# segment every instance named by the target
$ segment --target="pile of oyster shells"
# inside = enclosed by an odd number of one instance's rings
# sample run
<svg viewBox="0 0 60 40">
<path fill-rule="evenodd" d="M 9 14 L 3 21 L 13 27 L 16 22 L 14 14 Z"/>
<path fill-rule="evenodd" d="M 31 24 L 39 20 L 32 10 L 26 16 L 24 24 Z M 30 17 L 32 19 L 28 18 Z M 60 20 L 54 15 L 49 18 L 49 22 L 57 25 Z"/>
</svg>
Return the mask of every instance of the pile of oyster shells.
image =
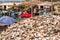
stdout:
<svg viewBox="0 0 60 40">
<path fill-rule="evenodd" d="M 2 31 L 0 35 L 0 40 L 60 40 L 60 16 L 52 15 L 44 15 L 42 16 L 38 16 L 29 18 L 25 20 L 21 21 L 17 23 L 15 23 L 9 26 L 7 30 L 6 28 L 6 31 Z"/>
</svg>

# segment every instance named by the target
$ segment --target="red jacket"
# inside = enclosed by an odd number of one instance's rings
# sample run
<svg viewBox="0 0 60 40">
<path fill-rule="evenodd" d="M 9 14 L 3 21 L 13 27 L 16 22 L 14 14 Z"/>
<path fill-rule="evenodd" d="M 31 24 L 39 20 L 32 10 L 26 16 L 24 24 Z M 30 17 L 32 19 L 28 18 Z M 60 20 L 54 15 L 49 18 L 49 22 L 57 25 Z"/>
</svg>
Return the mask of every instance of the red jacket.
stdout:
<svg viewBox="0 0 60 40">
<path fill-rule="evenodd" d="M 32 16 L 32 14 L 26 13 L 24 15 L 24 13 L 19 16 L 22 18 L 28 18 Z"/>
</svg>

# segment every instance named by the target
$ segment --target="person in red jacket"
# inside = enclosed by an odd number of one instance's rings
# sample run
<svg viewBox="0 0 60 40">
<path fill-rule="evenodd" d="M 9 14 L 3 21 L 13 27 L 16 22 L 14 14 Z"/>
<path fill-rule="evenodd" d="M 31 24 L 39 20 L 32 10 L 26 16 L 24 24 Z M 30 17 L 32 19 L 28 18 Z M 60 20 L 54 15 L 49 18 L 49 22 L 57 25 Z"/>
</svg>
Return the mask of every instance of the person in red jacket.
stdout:
<svg viewBox="0 0 60 40">
<path fill-rule="evenodd" d="M 22 18 L 28 18 L 32 16 L 32 14 L 31 14 L 26 11 L 25 11 L 19 16 Z"/>
</svg>

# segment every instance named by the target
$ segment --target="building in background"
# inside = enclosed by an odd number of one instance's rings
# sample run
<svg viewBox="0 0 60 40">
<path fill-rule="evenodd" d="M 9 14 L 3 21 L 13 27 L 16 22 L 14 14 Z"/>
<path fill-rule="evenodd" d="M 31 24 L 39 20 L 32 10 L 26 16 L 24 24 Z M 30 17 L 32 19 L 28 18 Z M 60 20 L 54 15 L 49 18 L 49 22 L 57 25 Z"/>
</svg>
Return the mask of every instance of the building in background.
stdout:
<svg viewBox="0 0 60 40">
<path fill-rule="evenodd" d="M 12 7 L 15 2 L 16 5 L 21 4 L 19 3 L 26 1 L 24 0 L 0 0 L 0 9 L 7 9 L 11 7 L 11 5 Z"/>
<path fill-rule="evenodd" d="M 60 10 L 60 0 L 0 0 L 0 9 L 7 9 L 11 7 L 12 5 L 13 7 L 14 2 L 17 6 L 18 5 L 24 2 L 27 3 L 25 2 L 29 2 L 29 3 L 34 5 L 37 4 L 39 5 L 39 9 L 41 5 L 42 6 L 48 6 L 51 5 L 49 6 L 54 5 L 54 8 L 57 7 L 58 10 Z M 59 5 L 59 6 L 55 6 L 58 5 Z M 43 7 L 43 8 L 44 8 L 45 7 Z"/>
</svg>

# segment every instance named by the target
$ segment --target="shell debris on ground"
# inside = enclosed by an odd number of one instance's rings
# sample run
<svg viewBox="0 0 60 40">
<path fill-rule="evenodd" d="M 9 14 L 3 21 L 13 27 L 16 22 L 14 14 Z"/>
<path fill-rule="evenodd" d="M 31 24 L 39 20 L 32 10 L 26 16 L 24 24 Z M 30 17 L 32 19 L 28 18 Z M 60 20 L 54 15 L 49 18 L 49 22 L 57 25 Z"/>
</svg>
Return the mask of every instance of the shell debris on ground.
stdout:
<svg viewBox="0 0 60 40">
<path fill-rule="evenodd" d="M 46 15 L 42 16 L 39 16 L 33 17 L 26 19 L 21 22 L 21 21 L 17 23 L 11 25 L 5 30 L 7 31 L 2 31 L 0 35 L 0 40 L 60 40 L 60 16 L 52 15 Z"/>
</svg>

